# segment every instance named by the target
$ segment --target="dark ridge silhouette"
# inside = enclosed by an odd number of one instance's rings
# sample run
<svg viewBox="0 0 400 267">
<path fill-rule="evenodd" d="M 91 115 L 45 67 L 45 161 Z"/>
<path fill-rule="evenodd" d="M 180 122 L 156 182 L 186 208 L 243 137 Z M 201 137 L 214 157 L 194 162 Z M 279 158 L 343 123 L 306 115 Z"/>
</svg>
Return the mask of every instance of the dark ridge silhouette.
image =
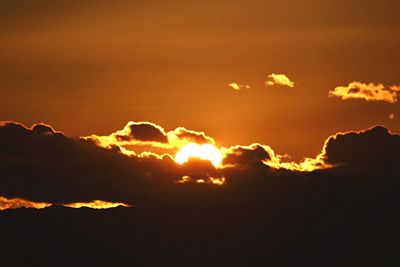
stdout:
<svg viewBox="0 0 400 267">
<path fill-rule="evenodd" d="M 73 209 L 55 206 L 40 210 L 28 209 L 7 210 L 0 213 L 1 261 L 6 266 L 186 266 L 397 266 L 400 262 L 397 249 L 400 219 L 397 210 L 399 200 L 399 186 L 395 187 L 388 180 L 384 182 L 369 181 L 361 187 L 352 182 L 346 182 L 334 188 L 320 184 L 287 192 L 283 195 L 267 196 L 251 203 L 234 206 L 186 206 L 118 208 L 104 210 L 82 209 Z"/>
</svg>

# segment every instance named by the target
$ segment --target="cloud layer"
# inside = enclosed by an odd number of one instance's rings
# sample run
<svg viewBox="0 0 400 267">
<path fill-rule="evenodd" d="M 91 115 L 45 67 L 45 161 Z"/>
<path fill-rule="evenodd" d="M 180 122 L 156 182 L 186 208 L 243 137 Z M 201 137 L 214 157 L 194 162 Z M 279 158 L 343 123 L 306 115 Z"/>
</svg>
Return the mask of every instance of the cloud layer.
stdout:
<svg viewBox="0 0 400 267">
<path fill-rule="evenodd" d="M 0 126 L 0 194 L 3 198 L 0 202 L 3 207 L 19 206 L 24 201 L 64 205 L 74 203 L 96 206 L 93 201 L 101 199 L 105 203 L 124 203 L 128 205 L 150 205 L 182 201 L 181 197 L 185 196 L 185 201 L 197 201 L 208 194 L 222 197 L 238 185 L 257 188 L 276 179 L 290 180 L 299 177 L 329 176 L 333 172 L 345 174 L 350 171 L 369 173 L 373 171 L 389 174 L 399 171 L 400 136 L 390 132 L 380 125 L 364 131 L 340 133 L 330 136 L 317 156 L 298 163 L 284 161 L 285 157 L 275 153 L 271 147 L 262 144 L 238 145 L 220 149 L 223 156 L 222 166 L 216 167 L 208 160 L 192 159 L 182 165 L 175 162 L 173 151 L 189 141 L 215 143 L 214 139 L 201 132 L 192 131 L 181 127 L 169 132 L 164 131 L 160 126 L 145 122 L 130 122 L 123 129 L 108 136 L 83 138 L 71 138 L 45 124 L 37 124 L 29 128 L 15 122 L 2 122 Z M 139 154 L 131 150 L 127 152 L 120 148 L 128 147 L 125 142 L 149 143 L 157 146 L 168 145 L 165 154 L 149 153 Z M 11 203 L 6 199 L 19 199 Z M 103 139 L 109 140 L 106 144 Z"/>
</svg>

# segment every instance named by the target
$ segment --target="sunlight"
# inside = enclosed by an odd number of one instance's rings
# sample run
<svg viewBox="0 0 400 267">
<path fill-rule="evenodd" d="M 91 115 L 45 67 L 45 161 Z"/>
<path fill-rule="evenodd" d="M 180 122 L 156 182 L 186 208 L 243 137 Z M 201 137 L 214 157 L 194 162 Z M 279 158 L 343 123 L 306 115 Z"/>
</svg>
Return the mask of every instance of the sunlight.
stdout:
<svg viewBox="0 0 400 267">
<path fill-rule="evenodd" d="M 216 168 L 220 165 L 222 161 L 222 157 L 221 153 L 216 147 L 211 144 L 206 144 L 200 145 L 193 143 L 189 143 L 180 149 L 178 153 L 176 154 L 175 161 L 180 164 L 186 163 L 191 158 L 198 158 L 204 160 L 209 160 Z"/>
</svg>

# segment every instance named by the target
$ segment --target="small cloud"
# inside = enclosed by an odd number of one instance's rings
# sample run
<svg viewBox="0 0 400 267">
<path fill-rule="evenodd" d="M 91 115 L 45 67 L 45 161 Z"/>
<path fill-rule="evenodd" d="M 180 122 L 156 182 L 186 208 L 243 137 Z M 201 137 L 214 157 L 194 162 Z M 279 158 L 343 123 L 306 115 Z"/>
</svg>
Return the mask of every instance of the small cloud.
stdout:
<svg viewBox="0 0 400 267">
<path fill-rule="evenodd" d="M 167 143 L 168 141 L 166 133 L 163 128 L 153 123 L 147 122 L 131 122 L 126 126 L 128 129 L 127 133 L 128 135 L 127 136 L 123 135 L 121 137 L 122 139 L 126 139 L 130 140 L 132 139 L 145 142 L 152 142 Z"/>
<path fill-rule="evenodd" d="M 240 91 L 242 89 L 248 89 L 251 87 L 248 85 L 242 85 L 235 82 L 231 82 L 233 83 L 229 83 L 228 86 L 232 88 L 233 90 Z"/>
<path fill-rule="evenodd" d="M 275 156 L 274 152 L 269 146 L 265 146 L 257 143 L 255 143 L 248 146 L 237 145 L 222 149 L 222 153 L 224 154 L 223 165 L 226 166 L 245 166 L 264 165 L 263 161 L 270 160 Z"/>
<path fill-rule="evenodd" d="M 344 100 L 351 99 L 363 99 L 367 101 L 384 101 L 392 104 L 397 102 L 397 91 L 400 91 L 400 86 L 395 85 L 390 87 L 386 87 L 382 84 L 378 84 L 370 83 L 368 84 L 354 81 L 345 86 L 341 86 L 337 87 L 333 90 L 329 91 L 329 96 L 335 96 L 340 98 Z"/>
<path fill-rule="evenodd" d="M 399 92 L 400 90 L 400 85 L 392 85 L 391 87 L 390 85 L 390 90 L 397 92 Z"/>
<path fill-rule="evenodd" d="M 389 117 L 390 120 L 394 120 L 395 118 L 395 114 L 394 113 L 390 113 L 388 117 Z"/>
<path fill-rule="evenodd" d="M 233 83 L 229 83 L 228 86 L 230 86 L 232 89 L 237 90 L 239 91 L 240 89 L 240 85 L 234 82 Z"/>
<path fill-rule="evenodd" d="M 267 76 L 269 77 L 265 83 L 269 86 L 278 85 L 287 86 L 293 88 L 294 86 L 294 82 L 289 79 L 285 74 L 277 74 L 273 73 Z"/>
</svg>

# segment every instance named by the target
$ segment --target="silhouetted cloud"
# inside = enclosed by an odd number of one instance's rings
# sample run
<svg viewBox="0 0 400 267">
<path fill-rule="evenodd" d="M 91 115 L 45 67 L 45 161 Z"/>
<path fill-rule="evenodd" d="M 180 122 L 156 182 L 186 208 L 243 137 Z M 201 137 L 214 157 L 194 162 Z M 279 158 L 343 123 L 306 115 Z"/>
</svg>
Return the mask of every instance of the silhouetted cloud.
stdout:
<svg viewBox="0 0 400 267">
<path fill-rule="evenodd" d="M 353 170 L 365 173 L 376 171 L 383 175 L 399 170 L 398 162 L 400 147 L 400 136 L 389 132 L 386 128 L 379 126 L 363 131 L 339 133 L 328 138 L 320 154 L 313 158 L 307 158 L 299 163 L 285 161 L 285 157 L 275 153 L 271 147 L 257 143 L 246 146 L 239 145 L 221 149 L 223 161 L 221 166 L 214 166 L 210 161 L 192 158 L 181 165 L 175 162 L 173 155 L 148 152 L 144 155 L 126 154 L 116 144 L 106 148 L 90 139 L 77 139 L 68 137 L 45 124 L 37 124 L 30 128 L 14 122 L 1 122 L 0 127 L 0 194 L 3 207 L 33 206 L 37 203 L 83 206 L 95 206 L 100 203 L 107 208 L 121 203 L 128 205 L 152 205 L 168 202 L 181 201 L 181 197 L 188 201 L 198 201 L 197 197 L 203 198 L 206 192 L 213 192 L 223 198 L 225 193 L 216 193 L 213 188 L 235 188 L 235 185 L 259 187 L 271 180 L 282 179 L 282 183 L 297 178 L 300 173 L 304 177 L 317 177 L 322 180 L 324 176 L 341 175 Z M 180 140 L 204 142 L 214 140 L 201 132 L 193 132 L 184 128 L 179 128 L 161 135 L 163 129 L 146 122 L 146 127 L 152 127 L 150 131 L 140 129 L 140 139 L 154 140 L 161 136 L 167 136 L 169 143 L 171 135 Z M 129 124 L 127 137 L 133 137 L 131 126 L 137 124 Z M 137 137 L 137 129 L 134 128 Z"/>
<path fill-rule="evenodd" d="M 265 83 L 269 86 L 278 85 L 287 86 L 293 88 L 294 86 L 294 82 L 289 79 L 285 74 L 279 74 L 273 73 L 267 76 L 269 77 Z"/>
<path fill-rule="evenodd" d="M 88 203 L 96 199 L 111 203 L 124 203 L 132 205 L 157 202 L 159 198 L 165 198 L 166 192 L 155 198 L 153 192 L 164 192 L 174 191 L 176 186 L 175 181 L 186 175 L 200 179 L 207 177 L 220 177 L 215 168 L 209 161 L 202 161 L 191 160 L 182 166 L 176 163 L 170 155 L 160 155 L 148 152 L 143 156 L 125 155 L 118 146 L 112 145 L 106 149 L 98 145 L 90 139 L 69 138 L 62 133 L 55 131 L 49 126 L 41 124 L 28 128 L 19 123 L 9 122 L 1 122 L 0 130 L 0 195 L 9 198 L 22 198 L 32 202 L 43 202 L 53 204 Z M 181 128 L 175 132 L 180 140 L 184 139 L 201 141 L 212 140 L 202 133 L 194 132 Z"/>
<path fill-rule="evenodd" d="M 275 157 L 275 155 L 273 151 L 270 147 L 259 144 L 254 144 L 247 146 L 240 146 L 240 145 L 229 147 L 228 149 L 224 149 L 223 152 L 224 154 L 223 165 L 226 165 L 246 167 L 250 165 L 264 165 L 263 161 L 268 161 Z"/>
<path fill-rule="evenodd" d="M 400 141 L 400 135 L 390 133 L 387 129 L 382 126 L 377 126 L 364 131 L 340 133 L 329 138 L 326 142 L 324 147 L 323 158 L 326 163 L 344 167 L 366 170 L 375 169 L 380 170 L 385 169 L 387 170 L 400 169 L 399 161 Z"/>
<path fill-rule="evenodd" d="M 150 122 L 136 122 L 130 121 L 124 128 L 105 136 L 99 136 L 94 134 L 90 136 L 82 137 L 82 139 L 95 141 L 94 142 L 98 145 L 105 148 L 112 148 L 116 147 L 123 153 L 127 155 L 146 156 L 152 153 L 155 155 L 159 154 L 157 149 L 163 149 L 167 153 L 184 145 L 190 143 L 200 143 L 198 144 L 209 143 L 214 144 L 215 140 L 201 131 L 196 131 L 187 129 L 184 127 L 178 127 L 171 131 L 167 132 L 160 126 Z M 138 153 L 135 150 L 135 146 L 144 147 L 142 146 L 147 146 L 149 150 L 142 153 Z"/>
<path fill-rule="evenodd" d="M 152 142 L 167 143 L 168 141 L 167 136 L 163 128 L 155 124 L 148 122 L 129 122 L 124 128 L 122 133 L 116 135 L 116 138 L 120 140 L 127 141 L 134 140 L 146 142 Z"/>
<path fill-rule="evenodd" d="M 398 102 L 397 96 L 398 86 L 385 87 L 383 84 L 378 84 L 370 83 L 368 84 L 354 81 L 350 83 L 346 86 L 341 86 L 337 87 L 333 90 L 329 91 L 329 96 L 333 96 L 338 97 L 344 100 L 351 99 L 362 99 L 368 101 L 384 101 L 392 104 Z"/>
<path fill-rule="evenodd" d="M 169 143 L 171 144 L 188 143 L 192 142 L 200 144 L 210 143 L 212 144 L 216 143 L 214 139 L 206 135 L 204 132 L 200 131 L 196 131 L 187 129 L 184 127 L 177 127 L 176 129 L 167 133 Z"/>
<path fill-rule="evenodd" d="M 51 128 L 44 125 L 36 125 L 29 129 L 20 124 L 9 122 L 5 122 L 0 125 L 0 170 L 1 174 L 0 185 L 0 195 L 7 197 L 20 197 L 34 201 L 56 203 L 83 201 L 90 201 L 94 199 L 105 199 L 111 201 L 121 201 L 127 194 L 123 188 L 129 188 L 133 186 L 144 186 L 150 183 L 140 166 L 139 159 L 126 157 L 117 150 L 100 148 L 91 141 L 72 139 L 59 132 L 54 132 Z M 117 190 L 114 186 L 121 188 Z"/>
</svg>

